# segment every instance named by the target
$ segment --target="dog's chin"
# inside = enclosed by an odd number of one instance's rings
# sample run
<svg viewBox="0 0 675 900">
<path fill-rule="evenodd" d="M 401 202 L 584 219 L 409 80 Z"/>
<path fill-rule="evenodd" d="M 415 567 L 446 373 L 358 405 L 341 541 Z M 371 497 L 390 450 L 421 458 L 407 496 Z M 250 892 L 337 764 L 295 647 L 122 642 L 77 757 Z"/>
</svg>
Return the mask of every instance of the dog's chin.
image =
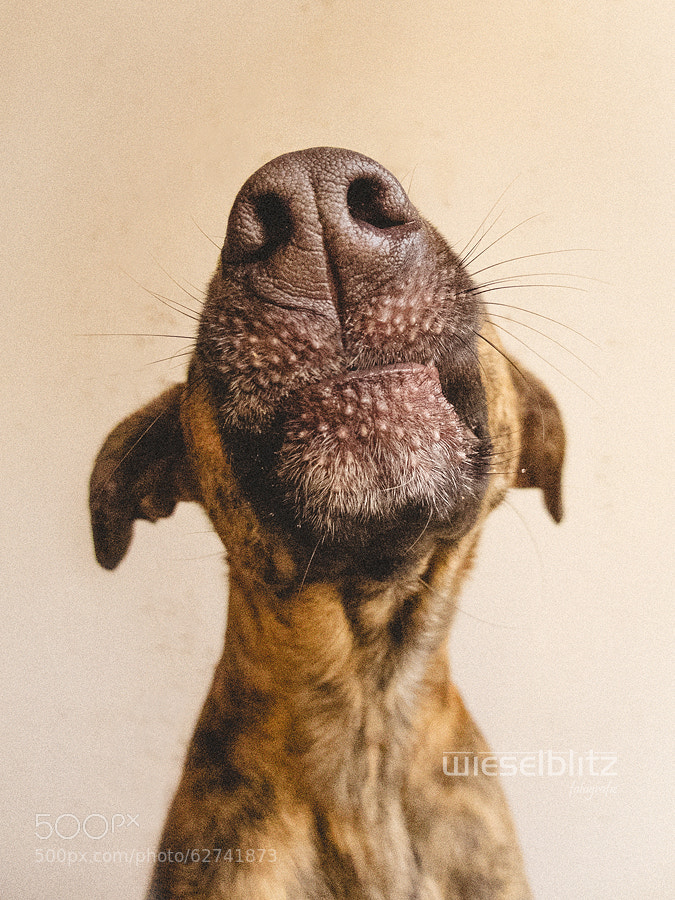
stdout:
<svg viewBox="0 0 675 900">
<path fill-rule="evenodd" d="M 283 439 L 273 475 L 288 508 L 294 510 L 296 523 L 313 541 L 345 547 L 366 547 L 388 538 L 409 541 L 415 533 L 444 531 L 450 538 L 460 536 L 473 524 L 486 486 L 486 465 L 483 445 L 444 397 L 436 368 L 414 364 L 401 364 L 353 372 L 310 386 L 297 393 L 283 425 Z"/>
</svg>

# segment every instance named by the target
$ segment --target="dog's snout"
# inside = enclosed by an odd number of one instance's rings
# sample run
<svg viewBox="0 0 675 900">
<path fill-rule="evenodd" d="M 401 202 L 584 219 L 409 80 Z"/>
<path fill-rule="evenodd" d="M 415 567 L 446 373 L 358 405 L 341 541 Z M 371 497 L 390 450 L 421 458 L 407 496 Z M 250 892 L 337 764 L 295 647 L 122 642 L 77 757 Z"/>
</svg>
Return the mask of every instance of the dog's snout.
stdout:
<svg viewBox="0 0 675 900">
<path fill-rule="evenodd" d="M 279 415 L 285 401 L 302 387 L 347 372 L 405 363 L 438 366 L 445 388 L 474 364 L 463 360 L 472 344 L 478 308 L 467 279 L 449 247 L 418 213 L 397 178 L 377 162 L 353 151 L 322 147 L 283 155 L 266 164 L 249 178 L 238 193 L 230 213 L 220 267 L 212 283 L 200 325 L 199 348 L 215 378 L 227 424 L 259 429 Z M 453 388 L 451 401 L 461 407 L 461 392 Z"/>
</svg>

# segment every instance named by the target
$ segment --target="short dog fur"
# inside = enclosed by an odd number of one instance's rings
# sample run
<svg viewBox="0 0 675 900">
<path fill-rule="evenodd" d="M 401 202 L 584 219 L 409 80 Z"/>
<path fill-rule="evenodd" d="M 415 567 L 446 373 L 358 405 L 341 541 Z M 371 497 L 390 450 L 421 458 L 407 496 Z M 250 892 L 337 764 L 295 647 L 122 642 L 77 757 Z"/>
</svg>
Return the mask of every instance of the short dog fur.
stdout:
<svg viewBox="0 0 675 900">
<path fill-rule="evenodd" d="M 208 290 L 188 377 L 116 427 L 100 451 L 91 480 L 91 513 L 97 559 L 113 569 L 128 551 L 134 520 L 170 516 L 178 500 L 202 503 L 228 552 L 229 608 L 224 650 L 187 754 L 184 771 L 166 823 L 148 897 L 244 900 L 460 900 L 520 900 L 530 896 L 510 815 L 497 779 L 481 774 L 449 778 L 443 771 L 444 752 L 475 755 L 488 749 L 450 678 L 447 638 L 461 584 L 469 570 L 483 522 L 511 487 L 539 487 L 553 519 L 560 521 L 564 434 L 557 406 L 541 382 L 505 357 L 476 286 L 444 239 L 415 210 L 396 178 L 366 156 L 330 147 L 279 156 L 252 176 L 236 197 L 218 267 Z"/>
</svg>

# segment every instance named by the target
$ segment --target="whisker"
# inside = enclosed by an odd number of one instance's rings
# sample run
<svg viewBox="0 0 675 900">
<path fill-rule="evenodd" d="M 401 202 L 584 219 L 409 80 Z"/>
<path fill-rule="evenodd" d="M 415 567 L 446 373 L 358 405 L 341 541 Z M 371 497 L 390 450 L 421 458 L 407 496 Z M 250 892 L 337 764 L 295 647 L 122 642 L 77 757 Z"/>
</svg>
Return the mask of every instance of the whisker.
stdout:
<svg viewBox="0 0 675 900">
<path fill-rule="evenodd" d="M 107 475 L 106 482 L 100 486 L 98 491 L 93 496 L 98 497 L 105 489 L 107 484 L 117 472 L 129 456 L 143 439 L 152 429 L 156 424 L 166 413 L 166 409 L 162 409 L 158 414 L 142 432 L 136 440 L 131 445 L 126 452 L 118 461 L 111 471 Z"/>
<path fill-rule="evenodd" d="M 320 546 L 323 542 L 324 538 L 322 536 L 317 542 L 311 554 L 299 586 L 295 599 L 296 602 L 299 598 L 308 576 L 309 571 L 314 558 Z"/>
<path fill-rule="evenodd" d="M 480 246 L 482 241 L 486 239 L 489 234 L 499 221 L 504 213 L 503 209 L 496 217 L 490 225 L 466 251 L 466 258 L 463 253 L 459 260 L 462 266 L 467 265 L 474 251 Z"/>
<path fill-rule="evenodd" d="M 502 326 L 495 323 L 496 327 L 524 346 L 529 351 L 543 361 L 594 402 L 598 402 L 594 397 L 571 378 L 564 372 L 552 363 L 544 356 L 535 350 L 523 340 Z"/>
<path fill-rule="evenodd" d="M 176 361 L 174 365 L 170 366 L 170 370 L 173 371 L 180 369 L 184 370 L 184 366 L 182 362 L 180 362 L 180 357 L 188 357 L 188 358 L 192 356 L 192 351 L 177 354 L 174 358 Z"/>
<path fill-rule="evenodd" d="M 159 263 L 155 257 L 151 257 L 160 270 L 183 292 L 201 306 L 203 298 L 194 295 L 189 291 Z"/>
<path fill-rule="evenodd" d="M 418 164 L 415 164 L 412 169 L 409 175 L 409 181 L 406 190 L 406 194 L 410 195 L 413 182 L 415 174 L 417 170 Z M 403 176 L 406 177 L 408 176 Z"/>
<path fill-rule="evenodd" d="M 518 179 L 521 176 L 517 175 L 507 186 L 502 192 L 480 224 L 462 250 L 457 255 L 461 263 L 467 250 L 467 249 L 473 242 L 495 209 L 509 190 Z"/>
<path fill-rule="evenodd" d="M 390 492 L 398 490 L 405 487 L 410 484 L 414 482 L 417 476 L 413 475 L 409 479 L 402 481 L 391 487 L 385 488 L 378 488 L 373 490 L 373 493 L 381 494 Z"/>
<path fill-rule="evenodd" d="M 484 272 L 499 266 L 513 262 L 522 260 L 563 253 L 586 252 L 603 252 L 595 248 L 568 248 L 564 249 L 539 252 L 515 257 L 498 262 L 485 267 L 473 273 L 468 273 L 474 278 Z"/>
<path fill-rule="evenodd" d="M 192 319 L 199 322 L 199 316 L 196 310 L 175 300 L 166 297 L 148 288 L 124 270 L 121 270 L 126 277 L 127 277 L 142 290 L 173 311 Z"/>
<path fill-rule="evenodd" d="M 147 365 L 156 365 L 165 362 L 170 362 L 185 357 L 191 356 L 194 351 L 194 345 L 193 345 L 167 357 L 155 360 L 146 364 Z"/>
<path fill-rule="evenodd" d="M 485 456 L 486 459 L 493 460 L 500 460 L 507 461 L 511 459 L 516 458 L 520 455 L 518 452 L 512 449 L 507 449 L 500 451 L 493 451 Z M 519 435 L 522 432 L 518 432 Z"/>
<path fill-rule="evenodd" d="M 464 340 L 459 334 L 455 334 L 455 339 L 473 356 L 484 375 L 488 375 L 487 374 L 484 367 L 482 363 L 478 352 L 475 347 L 471 346 L 468 341 Z"/>
<path fill-rule="evenodd" d="M 598 377 L 598 373 L 582 358 L 575 353 L 562 343 L 544 332 L 530 325 L 500 314 L 491 313 L 491 318 L 501 319 L 523 327 L 539 335 L 545 339 L 559 347 L 588 369 L 591 373 Z M 497 322 L 495 327 L 502 328 Z"/>
<path fill-rule="evenodd" d="M 503 357 L 519 375 L 525 384 L 529 383 L 526 375 L 510 357 L 507 353 L 479 332 L 474 330 L 475 335 Z M 538 398 L 535 393 L 535 399 L 537 403 L 542 429 L 542 439 L 545 440 L 546 429 L 545 426 L 545 420 L 542 407 Z"/>
<path fill-rule="evenodd" d="M 190 562 L 200 562 L 204 560 L 219 557 L 223 558 L 224 553 L 223 549 L 215 552 L 205 554 L 201 554 L 197 556 L 180 556 L 181 561 Z"/>
<path fill-rule="evenodd" d="M 171 334 L 159 333 L 145 333 L 131 332 L 127 333 L 121 332 L 115 332 L 111 333 L 84 333 L 74 335 L 77 337 L 140 337 L 163 338 L 174 338 L 194 341 L 194 335 Z"/>
<path fill-rule="evenodd" d="M 526 313 L 551 322 L 572 333 L 583 339 L 596 348 L 601 349 L 598 344 L 581 332 L 558 320 L 526 308 L 524 308 L 505 303 L 501 303 L 496 301 L 486 300 L 486 304 L 490 306 L 496 306 Z"/>
<path fill-rule="evenodd" d="M 417 576 L 418 582 L 427 590 L 438 599 L 450 602 L 455 610 L 471 618 L 484 624 L 509 630 L 516 630 L 517 626 L 487 620 L 468 612 L 455 602 L 451 601 L 434 588 L 426 581 L 422 577 Z"/>
<path fill-rule="evenodd" d="M 493 287 L 487 287 L 479 286 L 476 290 L 481 293 L 486 293 L 503 290 L 512 290 L 536 288 L 538 289 L 547 288 L 553 288 L 588 293 L 588 289 L 575 285 L 568 285 L 544 283 L 528 284 L 499 284 Z"/>
<path fill-rule="evenodd" d="M 421 532 L 420 533 L 410 546 L 406 548 L 405 552 L 408 553 L 413 549 L 422 538 L 429 526 L 432 518 L 433 513 L 433 509 L 430 509 L 429 515 L 425 524 Z"/>
<path fill-rule="evenodd" d="M 150 295 L 173 311 L 185 316 L 190 319 L 198 323 L 201 317 L 191 308 L 171 298 L 165 297 L 154 291 L 148 290 Z"/>
<path fill-rule="evenodd" d="M 194 291 L 197 296 L 197 301 L 202 307 L 204 298 L 206 295 L 206 291 L 202 288 L 185 279 L 184 283 Z"/>
<path fill-rule="evenodd" d="M 611 284 L 598 278 L 577 273 L 569 272 L 538 272 L 525 273 L 500 277 L 488 282 L 481 282 L 481 286 L 496 284 L 509 281 L 519 280 L 524 278 L 545 277 L 555 277 L 574 278 L 594 282 L 608 286 Z"/>
<path fill-rule="evenodd" d="M 198 223 L 194 217 L 191 217 L 192 222 L 202 235 L 220 251 L 222 247 L 222 241 L 220 244 L 216 242 L 216 240 L 206 233 Z"/>
<path fill-rule="evenodd" d="M 540 213 L 531 216 L 523 220 L 505 232 L 485 247 L 477 254 L 473 258 L 470 254 L 463 262 L 463 265 L 468 266 L 474 263 L 477 259 L 503 239 L 516 230 L 541 215 Z"/>
</svg>

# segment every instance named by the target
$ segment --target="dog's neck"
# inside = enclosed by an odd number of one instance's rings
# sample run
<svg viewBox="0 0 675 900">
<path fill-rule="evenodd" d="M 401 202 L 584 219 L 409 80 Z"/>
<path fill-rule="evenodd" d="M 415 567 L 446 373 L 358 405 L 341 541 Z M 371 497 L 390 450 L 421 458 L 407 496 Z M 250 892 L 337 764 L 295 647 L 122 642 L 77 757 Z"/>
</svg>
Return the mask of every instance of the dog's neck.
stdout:
<svg viewBox="0 0 675 900">
<path fill-rule="evenodd" d="M 286 779 L 289 796 L 306 797 L 313 807 L 331 809 L 345 820 L 361 818 L 363 825 L 379 828 L 378 805 L 389 784 L 400 794 L 417 736 L 424 728 L 424 697 L 435 695 L 447 707 L 450 688 L 446 645 L 459 587 L 472 562 L 480 524 L 452 545 L 426 533 L 418 539 L 408 565 L 387 575 L 347 572 L 323 578 L 311 548 L 300 554 L 282 534 L 267 529 L 242 493 L 223 449 L 216 417 L 203 396 L 204 387 L 198 380 L 185 397 L 183 427 L 205 508 L 228 551 L 230 585 L 228 621 L 224 652 L 193 743 L 192 767 L 217 774 L 233 793 L 238 785 L 255 784 L 257 795 L 264 795 L 262 784 L 279 791 L 279 779 Z M 368 810 L 367 797 L 375 798 Z"/>
<path fill-rule="evenodd" d="M 314 802 L 329 801 L 331 808 L 358 813 L 370 791 L 380 793 L 388 783 L 399 783 L 413 749 L 420 704 L 441 678 L 447 678 L 446 644 L 457 587 L 470 563 L 476 535 L 469 535 L 457 546 L 432 545 L 407 571 L 383 580 L 344 577 L 331 581 L 297 584 L 282 593 L 248 566 L 238 568 L 235 553 L 230 558 L 230 593 L 227 632 L 218 689 L 229 731 L 240 716 L 246 719 L 247 741 L 256 741 L 255 764 L 265 767 L 265 759 L 279 771 L 289 771 Z M 279 766 L 279 754 L 283 754 L 288 765 Z M 259 732 L 252 738 L 251 721 Z"/>
</svg>

